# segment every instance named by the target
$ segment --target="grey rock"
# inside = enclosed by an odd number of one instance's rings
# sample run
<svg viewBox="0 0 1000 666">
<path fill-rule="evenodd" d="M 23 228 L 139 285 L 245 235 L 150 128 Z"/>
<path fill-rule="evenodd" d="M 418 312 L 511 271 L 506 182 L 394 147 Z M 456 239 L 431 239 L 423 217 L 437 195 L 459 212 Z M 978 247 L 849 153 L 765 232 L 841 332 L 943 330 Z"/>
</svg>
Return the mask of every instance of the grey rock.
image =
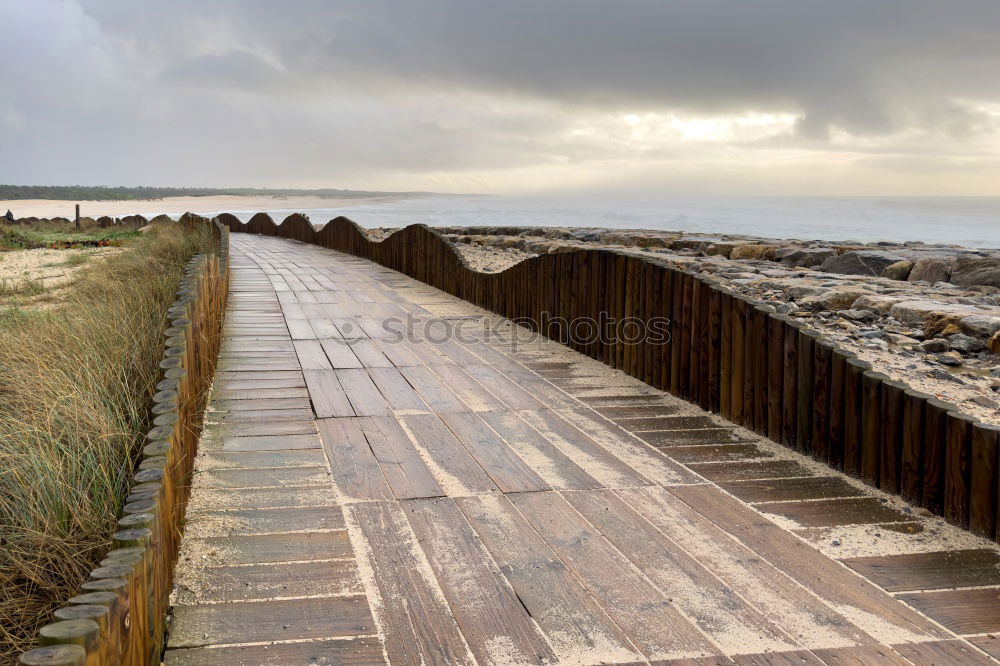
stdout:
<svg viewBox="0 0 1000 666">
<path fill-rule="evenodd" d="M 977 337 L 987 339 L 1000 330 L 1000 314 L 994 315 L 985 315 L 975 314 L 963 318 L 960 322 L 960 327 L 966 334 Z"/>
<path fill-rule="evenodd" d="M 948 341 L 940 338 L 927 340 L 920 344 L 920 348 L 927 353 L 936 353 L 945 352 L 950 350 L 950 345 Z"/>
<path fill-rule="evenodd" d="M 775 252 L 775 259 L 779 261 L 784 265 L 794 267 L 810 267 L 820 265 L 826 260 L 836 255 L 835 249 L 824 247 L 815 248 L 795 247 L 793 246 L 780 249 Z"/>
<path fill-rule="evenodd" d="M 798 301 L 802 307 L 815 310 L 840 310 L 850 308 L 858 298 L 871 292 L 866 289 L 850 286 L 838 286 L 814 295 L 809 296 Z"/>
<path fill-rule="evenodd" d="M 945 352 L 933 355 L 935 360 L 944 365 L 952 367 L 959 367 L 963 365 L 963 361 L 959 354 L 955 352 Z"/>
<path fill-rule="evenodd" d="M 776 312 L 786 314 L 797 311 L 798 307 L 793 303 L 781 303 L 775 306 Z"/>
<path fill-rule="evenodd" d="M 878 276 L 889 266 L 898 262 L 907 261 L 906 257 L 890 252 L 875 250 L 857 250 L 848 252 L 828 258 L 820 266 L 821 271 L 842 274 Z"/>
<path fill-rule="evenodd" d="M 887 337 L 887 335 L 884 331 L 877 329 L 871 329 L 858 332 L 856 337 L 867 339 L 882 339 Z"/>
<path fill-rule="evenodd" d="M 966 383 L 952 373 L 940 368 L 935 368 L 927 373 L 927 376 L 936 379 L 951 381 L 958 384 L 964 384 Z"/>
<path fill-rule="evenodd" d="M 913 266 L 913 262 L 906 260 L 902 260 L 889 265 L 884 268 L 880 275 L 886 278 L 896 280 L 906 280 Z"/>
<path fill-rule="evenodd" d="M 977 338 L 961 334 L 954 334 L 947 338 L 951 348 L 956 351 L 964 353 L 975 353 L 985 349 L 985 344 Z"/>
<path fill-rule="evenodd" d="M 965 254 L 956 258 L 950 279 L 951 282 L 960 286 L 986 285 L 1000 288 L 1000 257 L 988 257 L 971 254 Z"/>
<path fill-rule="evenodd" d="M 935 257 L 918 259 L 914 264 L 907 278 L 909 282 L 920 281 L 925 281 L 929 283 L 946 282 L 950 279 L 952 268 L 954 262 L 954 258 L 939 258 Z"/>
<path fill-rule="evenodd" d="M 849 320 L 858 321 L 870 321 L 876 319 L 878 315 L 876 313 L 869 310 L 861 309 L 849 309 L 838 312 L 839 316 Z"/>
<path fill-rule="evenodd" d="M 997 403 L 989 398 L 985 396 L 976 396 L 972 398 L 971 397 L 970 401 L 982 407 L 990 409 L 994 409 L 997 407 Z"/>
</svg>

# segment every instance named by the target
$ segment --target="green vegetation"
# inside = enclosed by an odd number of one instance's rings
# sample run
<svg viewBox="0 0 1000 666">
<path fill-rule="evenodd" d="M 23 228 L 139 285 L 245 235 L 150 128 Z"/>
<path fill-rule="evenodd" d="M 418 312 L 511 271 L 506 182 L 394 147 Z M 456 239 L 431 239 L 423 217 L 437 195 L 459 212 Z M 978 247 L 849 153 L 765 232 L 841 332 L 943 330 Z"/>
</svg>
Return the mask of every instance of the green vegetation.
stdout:
<svg viewBox="0 0 1000 666">
<path fill-rule="evenodd" d="M 93 229 L 79 232 L 71 231 L 37 231 L 26 227 L 0 226 L 0 250 L 15 250 L 49 248 L 63 249 L 75 247 L 98 246 L 119 246 L 140 236 L 142 232 L 132 229 L 127 230 L 115 229 Z"/>
<path fill-rule="evenodd" d="M 25 297 L 30 298 L 43 294 L 46 290 L 42 282 L 38 280 L 29 279 L 19 282 L 13 282 L 5 280 L 0 280 L 0 302 L 12 298 Z"/>
<path fill-rule="evenodd" d="M 271 189 L 249 188 L 184 188 L 162 187 L 48 186 L 0 185 L 0 200 L 12 200 L 35 199 L 76 201 L 91 200 L 95 201 L 116 200 L 142 200 L 159 199 L 168 197 L 191 196 L 195 197 L 228 195 L 249 196 L 314 196 L 326 198 L 356 198 L 389 193 L 345 190 L 337 189 Z"/>
<path fill-rule="evenodd" d="M 66 290 L 64 303 L 52 309 L 0 308 L 0 603 L 0 663 L 10 663 L 14 654 L 30 645 L 40 625 L 50 620 L 50 612 L 78 592 L 81 581 L 106 551 L 125 490 L 149 425 L 149 409 L 158 373 L 167 308 L 174 298 L 185 265 L 194 253 L 214 250 L 210 229 L 163 224 L 134 240 L 128 250 L 87 266 Z"/>
</svg>

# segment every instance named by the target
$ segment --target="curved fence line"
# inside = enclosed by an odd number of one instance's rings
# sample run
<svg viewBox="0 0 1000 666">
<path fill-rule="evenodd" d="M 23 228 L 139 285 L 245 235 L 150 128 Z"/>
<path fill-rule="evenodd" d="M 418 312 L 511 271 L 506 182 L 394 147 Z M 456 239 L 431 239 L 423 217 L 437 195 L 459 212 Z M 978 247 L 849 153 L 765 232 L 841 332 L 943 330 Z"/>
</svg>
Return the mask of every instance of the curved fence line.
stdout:
<svg viewBox="0 0 1000 666">
<path fill-rule="evenodd" d="M 174 303 L 166 312 L 170 325 L 165 331 L 164 352 L 160 365 L 162 374 L 151 410 L 155 427 L 150 431 L 118 522 L 119 531 L 113 535 L 113 547 L 81 588 L 81 593 L 55 612 L 56 621 L 39 629 L 39 647 L 20 655 L 21 665 L 54 664 L 65 666 L 102 666 L 160 664 L 169 599 L 191 473 L 207 391 L 213 376 L 228 292 L 229 259 L 227 227 L 217 222 L 188 214 L 180 218 L 179 224 L 211 224 L 218 244 L 219 254 L 197 255 L 189 261 Z"/>
<path fill-rule="evenodd" d="M 703 275 L 626 251 L 591 249 L 535 256 L 495 274 L 472 270 L 449 240 L 424 225 L 411 225 L 379 241 L 371 241 L 358 224 L 339 216 L 317 231 L 305 216 L 294 213 L 277 225 L 269 215 L 260 212 L 244 223 L 229 213 L 215 218 L 232 231 L 285 237 L 366 258 L 518 322 L 662 390 L 692 402 L 727 419 L 946 518 L 950 522 L 988 538 L 997 539 L 1000 427 L 983 424 L 948 404 L 874 371 L 872 366 L 810 328 Z M 574 336 L 574 325 L 604 326 L 633 322 L 648 329 L 653 321 L 669 321 L 669 341 L 619 339 L 612 335 Z"/>
</svg>

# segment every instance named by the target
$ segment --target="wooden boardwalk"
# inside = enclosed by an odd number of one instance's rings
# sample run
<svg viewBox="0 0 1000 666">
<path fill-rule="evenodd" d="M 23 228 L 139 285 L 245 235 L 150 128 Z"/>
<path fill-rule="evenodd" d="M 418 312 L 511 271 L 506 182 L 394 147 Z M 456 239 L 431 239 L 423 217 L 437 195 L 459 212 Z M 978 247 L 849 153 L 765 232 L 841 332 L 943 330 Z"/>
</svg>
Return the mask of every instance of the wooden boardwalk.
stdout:
<svg viewBox="0 0 1000 666">
<path fill-rule="evenodd" d="M 978 664 L 1000 650 L 1000 555 L 995 547 L 624 375 L 548 340 L 514 340 L 516 330 L 475 307 L 371 262 L 290 240 L 233 234 L 232 296 L 206 433 L 201 444 L 174 594 L 167 664 L 776 664 Z"/>
</svg>

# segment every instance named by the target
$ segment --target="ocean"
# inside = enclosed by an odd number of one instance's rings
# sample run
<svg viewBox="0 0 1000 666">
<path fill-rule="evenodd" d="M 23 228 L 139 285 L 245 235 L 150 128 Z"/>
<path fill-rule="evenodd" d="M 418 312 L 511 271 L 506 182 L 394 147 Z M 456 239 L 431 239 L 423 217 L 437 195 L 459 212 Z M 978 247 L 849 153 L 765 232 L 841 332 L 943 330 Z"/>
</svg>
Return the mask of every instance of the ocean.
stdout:
<svg viewBox="0 0 1000 666">
<path fill-rule="evenodd" d="M 436 226 L 537 226 L 645 229 L 812 240 L 863 241 L 918 241 L 1000 249 L 1000 197 L 728 197 L 710 196 L 688 197 L 526 197 L 449 195 L 445 196 L 421 196 L 399 200 L 303 210 L 273 208 L 269 211 L 278 221 L 292 212 L 305 212 L 319 226 L 337 215 L 345 215 L 364 227 L 402 227 L 416 222 Z M 255 211 L 232 211 L 245 220 Z"/>
</svg>

